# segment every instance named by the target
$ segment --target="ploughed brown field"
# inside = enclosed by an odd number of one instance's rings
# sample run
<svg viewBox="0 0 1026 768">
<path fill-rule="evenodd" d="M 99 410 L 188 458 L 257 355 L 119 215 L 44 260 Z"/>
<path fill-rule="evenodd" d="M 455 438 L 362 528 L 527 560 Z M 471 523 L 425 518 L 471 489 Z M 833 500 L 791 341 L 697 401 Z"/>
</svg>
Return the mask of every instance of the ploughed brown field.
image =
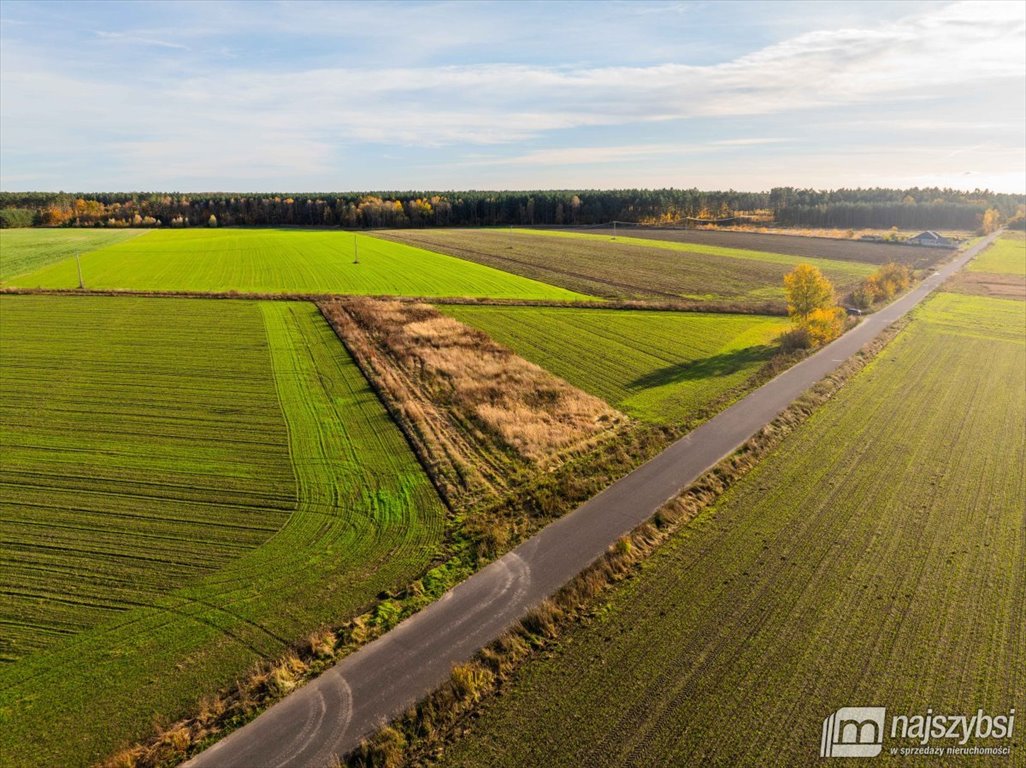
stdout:
<svg viewBox="0 0 1026 768">
<path fill-rule="evenodd" d="M 1026 279 L 1018 275 L 997 273 L 961 271 L 949 279 L 944 286 L 946 290 L 966 294 L 1026 300 Z"/>
</svg>

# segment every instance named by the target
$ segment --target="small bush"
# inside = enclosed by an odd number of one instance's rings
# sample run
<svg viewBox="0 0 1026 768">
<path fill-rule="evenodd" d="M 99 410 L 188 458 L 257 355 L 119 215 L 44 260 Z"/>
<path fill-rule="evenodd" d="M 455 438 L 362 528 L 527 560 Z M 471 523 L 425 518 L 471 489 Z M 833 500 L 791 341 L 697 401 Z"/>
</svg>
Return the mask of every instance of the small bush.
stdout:
<svg viewBox="0 0 1026 768">
<path fill-rule="evenodd" d="M 851 298 L 853 305 L 863 309 L 867 309 L 877 302 L 889 300 L 902 291 L 906 290 L 911 284 L 912 275 L 909 266 L 892 262 L 881 266 L 878 270 L 864 280 L 860 286 L 853 291 Z"/>
<path fill-rule="evenodd" d="M 780 348 L 784 353 L 788 353 L 800 350 L 807 350 L 812 348 L 813 344 L 812 337 L 807 327 L 796 327 L 782 334 L 778 339 L 778 344 Z"/>
</svg>

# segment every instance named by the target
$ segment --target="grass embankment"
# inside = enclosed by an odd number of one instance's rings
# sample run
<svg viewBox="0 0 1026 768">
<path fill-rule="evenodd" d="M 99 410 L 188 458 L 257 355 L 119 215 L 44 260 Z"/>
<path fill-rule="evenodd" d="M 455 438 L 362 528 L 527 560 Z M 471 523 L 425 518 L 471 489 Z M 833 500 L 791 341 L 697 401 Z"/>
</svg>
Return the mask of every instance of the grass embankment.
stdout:
<svg viewBox="0 0 1026 768">
<path fill-rule="evenodd" d="M 653 423 L 670 424 L 683 422 L 717 398 L 741 385 L 777 352 L 772 340 L 790 326 L 786 318 L 745 315 L 610 310 L 446 305 L 440 310 L 484 331 L 504 345 L 582 389 L 600 397 L 631 416 Z"/>
<path fill-rule="evenodd" d="M 4 425 L 21 430 L 24 459 L 9 475 L 4 500 L 23 517 L 44 521 L 57 514 L 104 545 L 91 548 L 92 563 L 128 562 L 138 575 L 136 605 L 117 605 L 109 617 L 0 668 L 0 762 L 10 766 L 87 765 L 193 710 L 199 697 L 221 691 L 263 659 L 278 657 L 322 624 L 340 622 L 374 602 L 379 593 L 408 583 L 426 570 L 443 535 L 444 510 L 430 482 L 372 390 L 312 304 L 176 300 L 4 297 L 3 333 L 18 342 L 3 349 L 4 382 L 32 369 L 37 392 L 56 393 L 61 403 L 86 405 L 51 414 L 47 430 L 33 430 L 41 404 L 25 394 L 14 408 L 5 395 Z M 150 476 L 151 487 L 117 486 L 118 470 L 111 470 L 106 494 L 88 500 L 88 510 L 41 507 L 32 484 L 60 467 L 60 477 L 90 482 L 89 448 L 105 450 L 110 464 Z M 184 488 L 208 489 L 217 510 L 204 528 L 199 512 L 179 523 L 164 518 L 145 528 L 147 511 L 165 509 Z M 70 603 L 83 590 L 105 591 L 112 581 L 103 574 L 72 570 L 73 561 L 49 573 L 49 593 Z M 290 473 L 291 513 L 240 514 L 240 496 L 253 495 Z M 172 549 L 202 564 L 159 589 L 166 563 L 151 555 Z M 56 434 L 69 451 L 78 445 L 88 450 L 80 467 L 72 453 L 56 466 L 51 452 L 33 449 Z M 20 553 L 20 574 L 59 559 L 59 552 Z M 61 351 L 73 348 L 79 365 L 93 365 L 93 375 L 66 377 Z M 239 520 L 238 543 L 229 544 L 215 523 L 233 515 Z M 89 527 L 98 517 L 127 529 L 123 539 Z M 176 378 L 178 367 L 189 357 L 197 359 L 198 379 Z M 206 434 L 191 452 L 168 436 L 183 437 L 195 429 Z M 262 451 L 274 454 L 269 479 L 257 458 Z M 17 573 L 2 585 L 7 594 L 23 589 Z M 245 459 L 233 459 L 234 442 L 248 442 Z M 12 514 L 4 514 L 5 541 L 13 537 Z M 169 443 L 182 449 L 163 459 L 159 451 Z M 223 563 L 209 553 L 221 549 L 233 557 Z M 239 389 L 253 393 L 253 401 L 240 402 Z M 75 423 L 98 423 L 80 435 Z M 119 392 L 130 399 L 119 417 Z M 292 468 L 280 468 L 287 449 Z M 140 528 L 122 514 L 139 515 Z M 158 536 L 132 536 L 139 529 Z M 184 388 L 176 407 L 174 390 Z M 218 370 L 239 372 L 221 378 Z M 173 504 L 181 518 L 187 509 Z"/>
<path fill-rule="evenodd" d="M 874 705 L 900 712 L 1007 712 L 1026 696 L 1023 628 L 1026 624 L 1026 548 L 1022 510 L 1026 453 L 1026 307 L 1022 302 L 941 294 L 919 309 L 908 327 L 862 372 L 715 505 L 675 536 L 554 652 L 528 662 L 500 697 L 491 698 L 475 720 L 463 720 L 470 734 L 443 752 L 447 765 L 689 764 L 747 766 L 812 764 L 817 758 L 823 718 L 843 705 Z M 1024 748 L 1018 733 L 1012 754 Z"/>
<path fill-rule="evenodd" d="M 569 300 L 583 298 L 574 292 L 449 256 L 348 232 L 258 229 L 198 229 L 154 231 L 141 238 L 98 250 L 81 258 L 86 288 L 128 290 L 277 292 L 294 293 L 486 297 Z M 72 288 L 79 284 L 74 260 L 51 265 L 11 281 L 15 287 Z"/>
<path fill-rule="evenodd" d="M 614 239 L 586 234 L 529 230 L 452 230 L 375 232 L 378 237 L 448 253 L 582 293 L 611 298 L 681 299 L 734 302 L 740 306 L 768 300 L 783 301 L 782 278 L 796 263 L 812 263 L 820 267 L 841 291 L 849 290 L 873 270 L 870 265 L 729 248 L 620 237 Z"/>
<path fill-rule="evenodd" d="M 83 254 L 142 235 L 148 230 L 130 229 L 0 229 L 0 282 L 31 272 L 49 264 L 74 257 L 77 252 Z M 75 281 L 70 287 L 78 286 L 76 271 Z"/>
</svg>

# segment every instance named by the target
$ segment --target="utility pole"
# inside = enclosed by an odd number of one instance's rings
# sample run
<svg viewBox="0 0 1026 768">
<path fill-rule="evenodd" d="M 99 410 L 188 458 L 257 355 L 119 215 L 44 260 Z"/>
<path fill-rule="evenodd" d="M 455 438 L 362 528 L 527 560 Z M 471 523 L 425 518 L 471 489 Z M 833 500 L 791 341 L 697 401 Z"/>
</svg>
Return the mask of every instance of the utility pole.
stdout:
<svg viewBox="0 0 1026 768">
<path fill-rule="evenodd" d="M 80 256 L 79 252 L 76 252 L 76 259 L 78 274 L 79 286 L 78 286 L 80 290 L 84 289 L 84 284 L 81 265 Z"/>
<path fill-rule="evenodd" d="M 358 243 L 358 239 L 354 233 L 354 264 L 359 264 Z"/>
<path fill-rule="evenodd" d="M 612 225 L 613 223 L 613 234 L 612 239 L 616 239 L 616 224 L 617 224 L 616 220 L 613 220 Z"/>
</svg>

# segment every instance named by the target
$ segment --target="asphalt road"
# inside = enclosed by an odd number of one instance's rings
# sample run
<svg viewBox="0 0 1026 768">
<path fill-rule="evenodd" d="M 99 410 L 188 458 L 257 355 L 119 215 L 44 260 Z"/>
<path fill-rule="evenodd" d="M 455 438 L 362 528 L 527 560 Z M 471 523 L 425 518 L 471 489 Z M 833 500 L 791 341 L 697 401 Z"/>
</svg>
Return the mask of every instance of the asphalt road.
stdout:
<svg viewBox="0 0 1026 768">
<path fill-rule="evenodd" d="M 656 510 L 772 420 L 807 389 L 823 378 L 921 301 L 993 239 L 993 235 L 945 265 L 902 298 L 864 320 L 848 333 L 728 408 L 625 477 L 445 594 L 442 598 L 350 656 L 187 763 L 188 768 L 268 768 L 285 765 L 319 768 L 352 750 L 365 736 L 446 681 L 454 664 L 467 661 L 531 609 L 600 557 L 617 539 L 650 517 Z"/>
</svg>

